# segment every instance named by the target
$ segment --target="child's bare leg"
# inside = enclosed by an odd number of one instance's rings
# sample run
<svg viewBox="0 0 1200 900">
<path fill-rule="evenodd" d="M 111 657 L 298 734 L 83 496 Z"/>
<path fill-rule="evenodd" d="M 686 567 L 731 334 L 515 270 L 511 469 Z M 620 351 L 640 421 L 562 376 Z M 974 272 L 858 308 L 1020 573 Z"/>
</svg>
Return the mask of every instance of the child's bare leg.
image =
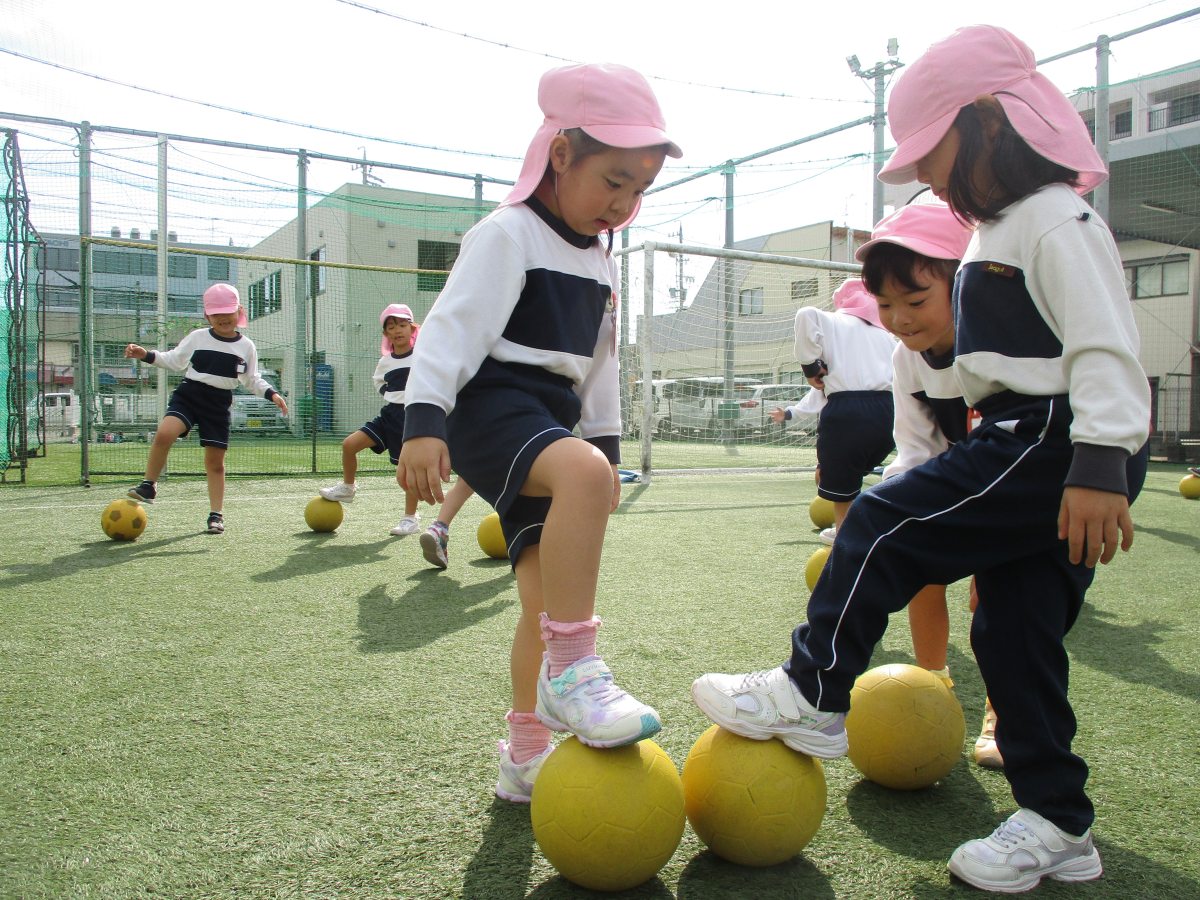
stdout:
<svg viewBox="0 0 1200 900">
<path fill-rule="evenodd" d="M 156 431 L 150 449 L 145 474 L 145 480 L 156 483 L 165 467 L 169 453 L 178 438 L 185 433 L 187 427 L 183 420 L 173 415 L 167 415 L 161 420 Z"/>
<path fill-rule="evenodd" d="M 946 585 L 928 585 L 920 590 L 908 605 L 908 613 L 915 659 L 918 666 L 933 671 L 944 670 L 947 665 L 947 649 L 949 634 L 949 619 L 946 600 Z"/>
<path fill-rule="evenodd" d="M 343 481 L 347 484 L 354 484 L 357 471 L 357 455 L 362 451 L 368 449 L 374 445 L 374 440 L 363 431 L 359 430 L 347 435 L 342 444 Z"/>
<path fill-rule="evenodd" d="M 552 502 L 540 536 L 541 586 L 547 615 L 556 622 L 581 622 L 593 616 L 602 546 L 614 491 L 614 478 L 611 466 L 602 452 L 576 437 L 553 442 L 536 458 L 521 494 L 552 497 Z"/>
<path fill-rule="evenodd" d="M 514 567 L 521 607 L 510 656 L 510 670 L 512 681 L 512 709 L 516 712 L 533 712 L 536 702 L 536 688 L 545 648 L 541 635 L 539 617 L 544 608 L 541 573 L 540 546 L 536 544 L 524 549 Z"/>
<path fill-rule="evenodd" d="M 204 460 L 208 492 L 210 503 L 210 512 L 223 512 L 223 503 L 225 492 L 225 468 L 224 461 L 227 449 L 213 446 L 204 446 Z"/>
<path fill-rule="evenodd" d="M 467 500 L 474 494 L 474 490 L 460 476 L 446 495 L 445 499 L 438 512 L 437 520 L 448 526 L 453 520 Z"/>
<path fill-rule="evenodd" d="M 833 501 L 834 513 L 834 528 L 840 528 L 847 515 L 851 504 L 847 501 Z"/>
</svg>

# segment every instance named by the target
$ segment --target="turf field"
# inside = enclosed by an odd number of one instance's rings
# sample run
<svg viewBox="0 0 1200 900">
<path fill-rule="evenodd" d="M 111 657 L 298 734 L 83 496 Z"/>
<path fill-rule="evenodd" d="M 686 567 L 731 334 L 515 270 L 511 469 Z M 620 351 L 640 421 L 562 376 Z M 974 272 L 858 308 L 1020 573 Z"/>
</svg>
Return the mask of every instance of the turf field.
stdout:
<svg viewBox="0 0 1200 900">
<path fill-rule="evenodd" d="M 208 510 L 202 479 L 164 481 L 146 533 L 132 545 L 110 542 L 99 529 L 100 510 L 126 487 L 0 487 L 0 897 L 260 897 L 549 898 L 594 896 L 560 879 L 534 845 L 527 808 L 494 799 L 496 751 L 509 698 L 507 654 L 519 603 L 507 564 L 482 557 L 473 532 L 487 508 L 473 498 L 452 529 L 448 571 L 427 568 L 415 540 L 386 533 L 402 514 L 402 495 L 390 477 L 367 478 L 337 533 L 317 536 L 304 526 L 303 506 L 329 478 L 230 480 L 223 537 L 200 534 Z M 1135 510 L 1135 550 L 1102 570 L 1072 636 L 1072 696 L 1081 723 L 1076 748 L 1090 761 L 1104 878 L 1090 885 L 1044 884 L 1034 896 L 1084 898 L 1200 897 L 1200 856 L 1194 846 L 1200 802 L 1200 628 L 1197 617 L 1200 503 L 1179 497 L 1180 467 L 1155 466 Z M 601 651 L 623 685 L 660 710 L 665 726 L 657 741 L 679 766 L 708 723 L 692 705 L 687 690 L 697 673 L 771 667 L 783 659 L 807 598 L 802 566 L 819 542 L 808 517 L 811 474 L 659 476 L 651 485 L 629 484 L 609 527 L 600 591 Z M 948 878 L 944 862 L 957 843 L 987 833 L 1015 809 L 1003 775 L 975 767 L 964 758 L 946 779 L 930 790 L 901 794 L 866 783 L 846 760 L 826 765 L 830 799 L 824 823 L 802 856 L 770 870 L 741 869 L 707 854 L 690 829 L 658 879 L 622 896 L 645 898 L 925 898 L 985 896 Z M 968 720 L 966 750 L 975 737 L 984 694 L 967 641 L 966 584 L 952 586 L 951 667 Z M 907 624 L 896 618 L 873 662 L 910 661 Z"/>
</svg>

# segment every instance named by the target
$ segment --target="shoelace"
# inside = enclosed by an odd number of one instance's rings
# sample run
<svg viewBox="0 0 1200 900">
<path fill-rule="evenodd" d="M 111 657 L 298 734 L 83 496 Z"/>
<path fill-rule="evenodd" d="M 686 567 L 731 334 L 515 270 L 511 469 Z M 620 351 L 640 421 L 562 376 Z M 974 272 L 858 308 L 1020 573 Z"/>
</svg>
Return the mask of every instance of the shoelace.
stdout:
<svg viewBox="0 0 1200 900">
<path fill-rule="evenodd" d="M 1009 819 L 1001 823 L 993 833 L 992 838 L 1006 849 L 1011 849 L 1019 845 L 1028 831 L 1027 827 L 1023 823 Z"/>
<path fill-rule="evenodd" d="M 739 686 L 739 690 L 744 690 L 755 687 L 767 687 L 770 675 L 773 670 L 763 670 L 746 674 L 743 678 Z"/>
<path fill-rule="evenodd" d="M 602 705 L 608 705 L 619 700 L 627 695 L 625 691 L 616 686 L 610 673 L 596 675 L 581 685 L 581 689 L 592 699 Z"/>
</svg>

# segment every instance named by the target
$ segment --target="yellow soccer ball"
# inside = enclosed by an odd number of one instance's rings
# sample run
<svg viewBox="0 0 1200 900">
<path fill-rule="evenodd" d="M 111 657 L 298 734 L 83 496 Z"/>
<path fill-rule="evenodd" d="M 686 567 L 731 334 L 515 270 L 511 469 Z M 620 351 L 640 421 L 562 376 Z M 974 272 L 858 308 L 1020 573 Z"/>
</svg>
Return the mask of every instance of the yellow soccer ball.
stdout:
<svg viewBox="0 0 1200 900">
<path fill-rule="evenodd" d="M 810 592 L 813 590 L 821 574 L 831 552 L 831 548 L 823 546 L 814 551 L 810 557 L 805 567 L 805 580 Z"/>
<path fill-rule="evenodd" d="M 833 502 L 818 495 L 811 501 L 809 510 L 811 520 L 816 528 L 823 529 L 833 526 L 835 521 L 834 508 Z"/>
<path fill-rule="evenodd" d="M 871 669 L 859 677 L 851 692 L 851 707 L 845 723 L 849 745 L 848 757 L 863 776 L 883 786 L 903 790 L 914 790 L 930 786 L 948 774 L 961 757 L 966 724 L 961 707 L 952 690 L 930 671 L 913 665 L 892 664 Z"/>
<path fill-rule="evenodd" d="M 304 514 L 307 525 L 315 532 L 326 533 L 335 531 L 343 521 L 344 511 L 341 503 L 318 496 L 308 502 Z"/>
<path fill-rule="evenodd" d="M 134 499 L 115 499 L 103 510 L 101 523 L 104 533 L 112 540 L 131 541 L 136 540 L 143 532 L 148 522 L 147 514 L 143 506 Z"/>
<path fill-rule="evenodd" d="M 572 736 L 560 744 L 546 760 L 533 786 L 530 814 L 534 837 L 543 854 L 564 878 L 582 887 L 602 891 L 624 891 L 653 878 L 673 855 L 680 842 L 685 826 L 684 788 L 672 759 L 651 739 L 616 748 L 600 749 L 585 745 Z"/>
<path fill-rule="evenodd" d="M 498 513 L 493 511 L 484 517 L 477 528 L 477 537 L 480 548 L 487 556 L 497 559 L 507 559 L 507 544 L 502 530 Z"/>
<path fill-rule="evenodd" d="M 1189 473 L 1181 481 L 1179 485 L 1179 490 L 1182 496 L 1188 499 L 1200 499 L 1200 477 Z"/>
<path fill-rule="evenodd" d="M 695 742 L 685 762 L 682 776 L 687 817 L 698 837 L 719 857 L 737 864 L 756 867 L 777 865 L 799 854 L 820 827 L 826 809 L 827 789 L 822 764 L 812 757 L 793 751 L 777 740 L 755 741 L 713 725 Z"/>
</svg>

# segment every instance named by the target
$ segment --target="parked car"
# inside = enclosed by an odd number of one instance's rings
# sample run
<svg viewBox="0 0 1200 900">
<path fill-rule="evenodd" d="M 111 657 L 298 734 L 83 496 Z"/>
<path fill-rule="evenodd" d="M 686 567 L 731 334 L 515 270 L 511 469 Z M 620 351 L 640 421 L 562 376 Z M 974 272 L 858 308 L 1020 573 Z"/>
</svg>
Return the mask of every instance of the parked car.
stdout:
<svg viewBox="0 0 1200 900">
<path fill-rule="evenodd" d="M 762 384 L 754 387 L 749 397 L 740 401 L 739 431 L 743 433 L 767 435 L 782 433 L 816 433 L 820 413 L 793 413 L 793 417 L 782 425 L 775 424 L 770 415 L 772 410 L 791 407 L 801 402 L 812 388 L 806 383 Z"/>
<path fill-rule="evenodd" d="M 662 388 L 662 403 L 659 424 L 660 434 L 682 437 L 715 438 L 727 433 L 730 425 L 737 431 L 740 412 L 737 407 L 732 419 L 722 419 L 722 404 L 731 402 L 739 404 L 751 398 L 755 387 L 762 384 L 761 379 L 746 377 L 735 377 L 731 397 L 727 397 L 725 378 L 718 376 L 702 376 L 676 379 L 667 382 Z"/>
<path fill-rule="evenodd" d="M 287 431 L 288 424 L 278 407 L 270 400 L 250 394 L 234 394 L 231 410 L 231 431 L 248 431 L 266 433 L 277 433 Z"/>
<path fill-rule="evenodd" d="M 634 383 L 630 398 L 630 407 L 624 415 L 624 426 L 627 433 L 635 438 L 640 436 L 644 420 L 644 397 L 642 379 Z M 652 423 L 650 431 L 651 436 L 658 436 L 665 407 L 663 392 L 666 385 L 672 383 L 674 379 L 656 379 L 651 382 L 652 388 Z"/>
</svg>

